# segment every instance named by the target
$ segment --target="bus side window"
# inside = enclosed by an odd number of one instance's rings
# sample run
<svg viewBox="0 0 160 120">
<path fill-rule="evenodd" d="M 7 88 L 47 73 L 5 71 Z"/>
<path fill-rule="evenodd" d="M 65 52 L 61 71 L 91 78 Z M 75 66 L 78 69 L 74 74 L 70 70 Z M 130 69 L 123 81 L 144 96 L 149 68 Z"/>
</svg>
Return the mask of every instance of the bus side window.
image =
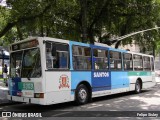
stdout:
<svg viewBox="0 0 160 120">
<path fill-rule="evenodd" d="M 97 70 L 105 70 L 103 69 L 108 70 L 108 51 L 107 50 L 97 49 L 93 49 L 93 59 L 94 69 Z"/>
<path fill-rule="evenodd" d="M 140 55 L 133 54 L 135 55 L 133 55 L 134 59 L 133 58 L 134 66 L 134 70 L 138 71 L 139 70 L 143 70 L 143 63 L 142 56 Z"/>
<path fill-rule="evenodd" d="M 60 53 L 59 66 L 61 68 L 68 68 L 68 52 L 60 52 L 59 55 Z"/>
<path fill-rule="evenodd" d="M 64 44 L 56 42 L 46 42 L 46 65 L 47 69 L 68 69 L 69 67 L 69 56 L 68 58 L 69 54 L 68 55 L 69 46 L 66 44 Z"/>
<path fill-rule="evenodd" d="M 121 70 L 122 69 L 122 65 L 121 52 L 111 51 L 110 52 L 110 69 L 113 70 Z"/>
<path fill-rule="evenodd" d="M 144 63 L 143 67 L 144 65 L 144 70 L 147 71 L 151 71 L 151 70 L 150 57 L 144 56 L 143 57 L 143 65 Z"/>
<path fill-rule="evenodd" d="M 128 53 L 123 53 L 123 60 L 124 66 L 124 70 L 133 70 L 133 65 L 132 58 L 132 54 Z"/>
<path fill-rule="evenodd" d="M 73 69 L 76 70 L 90 70 L 91 68 L 91 49 L 88 47 L 78 46 L 74 45 L 72 48 L 73 58 Z"/>
</svg>

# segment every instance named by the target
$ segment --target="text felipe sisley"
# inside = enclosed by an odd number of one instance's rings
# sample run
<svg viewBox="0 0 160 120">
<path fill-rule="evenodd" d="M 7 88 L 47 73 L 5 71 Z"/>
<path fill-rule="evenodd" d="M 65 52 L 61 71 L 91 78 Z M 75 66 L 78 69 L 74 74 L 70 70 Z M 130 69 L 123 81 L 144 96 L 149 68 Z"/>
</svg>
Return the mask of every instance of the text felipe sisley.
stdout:
<svg viewBox="0 0 160 120">
<path fill-rule="evenodd" d="M 147 113 L 137 113 L 137 117 L 158 117 L 158 114 L 156 113 L 149 112 Z"/>
</svg>

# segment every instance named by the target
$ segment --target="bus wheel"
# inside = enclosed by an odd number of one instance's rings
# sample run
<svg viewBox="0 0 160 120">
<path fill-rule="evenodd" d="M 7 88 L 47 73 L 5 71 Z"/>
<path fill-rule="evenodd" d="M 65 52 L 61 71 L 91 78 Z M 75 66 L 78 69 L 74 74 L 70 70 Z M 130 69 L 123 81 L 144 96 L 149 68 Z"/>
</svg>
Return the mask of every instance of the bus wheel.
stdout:
<svg viewBox="0 0 160 120">
<path fill-rule="evenodd" d="M 141 84 L 139 80 L 137 80 L 135 86 L 135 93 L 140 93 L 141 91 Z"/>
<path fill-rule="evenodd" d="M 76 102 L 79 106 L 80 105 L 87 103 L 89 98 L 89 95 L 87 87 L 83 84 L 81 84 L 77 87 L 76 91 L 75 96 L 76 94 L 75 98 L 76 96 Z"/>
</svg>

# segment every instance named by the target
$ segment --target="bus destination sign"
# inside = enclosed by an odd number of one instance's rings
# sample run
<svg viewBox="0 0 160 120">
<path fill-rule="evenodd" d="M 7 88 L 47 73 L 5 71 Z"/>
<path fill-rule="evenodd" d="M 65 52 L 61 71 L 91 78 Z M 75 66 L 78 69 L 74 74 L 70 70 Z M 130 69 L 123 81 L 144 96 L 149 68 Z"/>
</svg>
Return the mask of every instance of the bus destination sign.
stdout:
<svg viewBox="0 0 160 120">
<path fill-rule="evenodd" d="M 38 45 L 38 41 L 37 40 L 33 40 L 31 41 L 25 42 L 13 45 L 12 44 L 12 49 L 13 51 L 27 48 L 36 47 Z"/>
</svg>

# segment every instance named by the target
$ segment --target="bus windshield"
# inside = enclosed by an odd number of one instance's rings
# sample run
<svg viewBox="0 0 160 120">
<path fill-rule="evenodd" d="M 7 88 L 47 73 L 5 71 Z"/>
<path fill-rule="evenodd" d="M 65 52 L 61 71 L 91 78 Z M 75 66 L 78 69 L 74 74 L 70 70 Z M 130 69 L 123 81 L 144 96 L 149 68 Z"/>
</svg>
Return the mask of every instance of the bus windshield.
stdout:
<svg viewBox="0 0 160 120">
<path fill-rule="evenodd" d="M 32 48 L 34 49 L 30 49 L 22 51 L 15 52 L 11 54 L 11 66 L 10 70 L 11 70 L 10 76 L 12 77 L 16 77 L 31 78 L 31 77 L 33 78 L 40 77 L 41 75 L 41 65 L 40 56 L 40 52 L 38 48 Z"/>
</svg>

